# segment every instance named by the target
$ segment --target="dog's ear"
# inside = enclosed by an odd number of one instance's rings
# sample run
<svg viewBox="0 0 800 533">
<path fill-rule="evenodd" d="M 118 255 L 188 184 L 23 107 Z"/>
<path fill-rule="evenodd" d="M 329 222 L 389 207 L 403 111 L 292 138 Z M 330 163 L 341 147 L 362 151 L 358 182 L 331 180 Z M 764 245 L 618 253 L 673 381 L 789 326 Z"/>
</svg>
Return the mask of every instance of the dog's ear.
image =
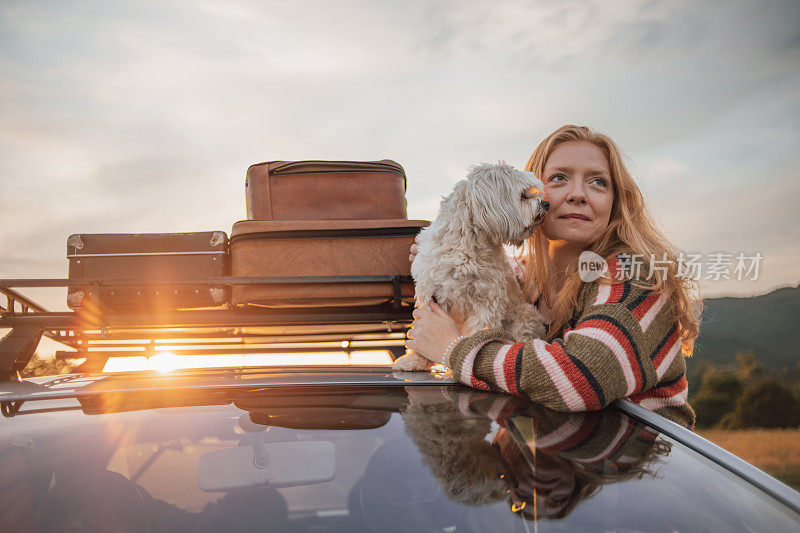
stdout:
<svg viewBox="0 0 800 533">
<path fill-rule="evenodd" d="M 506 242 L 515 234 L 520 231 L 520 225 L 518 208 L 519 194 L 514 187 L 517 183 L 513 176 L 513 168 L 504 164 L 497 165 L 482 165 L 474 167 L 468 175 L 468 194 L 472 221 L 474 226 L 498 241 Z"/>
<path fill-rule="evenodd" d="M 466 180 L 462 180 L 456 183 L 450 195 L 443 198 L 440 205 L 439 218 L 446 220 L 445 232 L 452 233 L 452 239 L 458 239 L 465 234 L 473 231 L 474 222 L 473 221 L 470 186 Z"/>
</svg>

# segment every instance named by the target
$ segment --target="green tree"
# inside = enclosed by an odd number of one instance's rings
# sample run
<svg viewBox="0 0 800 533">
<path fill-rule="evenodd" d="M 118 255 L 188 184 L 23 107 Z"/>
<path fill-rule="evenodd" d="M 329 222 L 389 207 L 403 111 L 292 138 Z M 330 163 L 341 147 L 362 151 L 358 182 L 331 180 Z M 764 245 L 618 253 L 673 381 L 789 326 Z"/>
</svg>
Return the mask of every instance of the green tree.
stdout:
<svg viewBox="0 0 800 533">
<path fill-rule="evenodd" d="M 752 350 L 736 353 L 737 368 L 738 367 L 737 373 L 742 382 L 749 382 L 760 379 L 764 377 L 764 367 L 761 361 L 757 358 Z"/>
<path fill-rule="evenodd" d="M 688 383 L 690 399 L 699 391 L 702 385 L 702 378 L 706 371 L 713 365 L 706 360 L 699 360 L 693 357 L 687 359 L 686 364 L 687 362 L 686 376 Z"/>
<path fill-rule="evenodd" d="M 754 383 L 746 388 L 737 402 L 735 411 L 730 418 L 731 426 L 737 428 L 752 428 L 759 427 L 768 428 L 797 427 L 800 423 L 800 403 L 790 390 L 773 377 Z"/>
<path fill-rule="evenodd" d="M 697 414 L 696 426 L 701 427 L 709 427 L 715 425 L 721 421 L 724 415 L 731 412 L 735 409 L 737 400 L 741 394 L 743 389 L 741 381 L 736 372 L 726 368 L 720 368 L 710 365 L 703 375 L 701 387 L 693 397 L 691 403 Z"/>
</svg>

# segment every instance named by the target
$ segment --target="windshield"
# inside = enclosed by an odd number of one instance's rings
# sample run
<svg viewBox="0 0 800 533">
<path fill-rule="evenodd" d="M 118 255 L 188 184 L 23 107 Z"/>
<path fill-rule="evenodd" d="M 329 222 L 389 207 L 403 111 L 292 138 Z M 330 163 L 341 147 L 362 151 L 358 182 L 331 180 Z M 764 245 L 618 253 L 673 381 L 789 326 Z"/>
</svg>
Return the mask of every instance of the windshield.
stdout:
<svg viewBox="0 0 800 533">
<path fill-rule="evenodd" d="M 17 414 L 0 422 L 0 524 L 19 524 L 18 530 L 59 531 L 535 531 L 728 531 L 782 531 L 796 528 L 797 516 L 728 472 L 615 410 L 569 415 L 526 404 L 508 396 L 483 393 L 457 386 L 429 386 L 295 389 L 292 394 L 276 391 L 223 391 L 213 394 L 171 393 L 96 395 L 70 400 L 27 402 Z"/>
</svg>

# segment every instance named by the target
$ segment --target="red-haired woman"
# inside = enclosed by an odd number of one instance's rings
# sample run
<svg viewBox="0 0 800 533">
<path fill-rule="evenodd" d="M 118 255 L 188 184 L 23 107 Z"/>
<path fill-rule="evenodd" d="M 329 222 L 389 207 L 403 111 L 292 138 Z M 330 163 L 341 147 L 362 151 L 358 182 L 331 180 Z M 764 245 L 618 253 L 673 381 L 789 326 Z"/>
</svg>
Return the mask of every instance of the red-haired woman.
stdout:
<svg viewBox="0 0 800 533">
<path fill-rule="evenodd" d="M 694 413 L 688 403 L 684 356 L 690 355 L 698 330 L 699 300 L 694 282 L 678 273 L 678 251 L 654 224 L 639 189 L 623 163 L 619 150 L 610 138 L 583 126 L 561 126 L 538 146 L 525 167 L 543 181 L 545 198 L 550 204 L 549 213 L 524 248 L 523 286 L 549 324 L 546 338 L 518 344 L 501 330 L 485 330 L 464 339 L 456 322 L 434 303 L 416 309 L 407 347 L 437 363 L 448 365 L 458 380 L 475 388 L 510 392 L 559 411 L 585 411 L 601 409 L 616 399 L 627 398 L 688 428 L 694 424 Z M 588 250 L 607 260 L 607 275 L 590 282 L 582 281 L 578 266 L 580 255 Z"/>
</svg>

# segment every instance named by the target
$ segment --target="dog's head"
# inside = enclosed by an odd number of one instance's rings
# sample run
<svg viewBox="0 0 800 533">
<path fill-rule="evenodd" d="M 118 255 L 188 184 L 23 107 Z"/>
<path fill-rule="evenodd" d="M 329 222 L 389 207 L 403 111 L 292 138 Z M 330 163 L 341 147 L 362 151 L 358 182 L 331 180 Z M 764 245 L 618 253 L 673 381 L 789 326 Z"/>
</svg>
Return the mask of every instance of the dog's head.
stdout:
<svg viewBox="0 0 800 533">
<path fill-rule="evenodd" d="M 519 171 L 502 161 L 497 164 L 482 164 L 471 168 L 465 181 L 460 182 L 462 199 L 471 216 L 474 227 L 495 241 L 521 246 L 524 240 L 528 238 L 542 221 L 549 207 L 548 203 L 542 199 L 542 183 L 531 173 Z"/>
</svg>

